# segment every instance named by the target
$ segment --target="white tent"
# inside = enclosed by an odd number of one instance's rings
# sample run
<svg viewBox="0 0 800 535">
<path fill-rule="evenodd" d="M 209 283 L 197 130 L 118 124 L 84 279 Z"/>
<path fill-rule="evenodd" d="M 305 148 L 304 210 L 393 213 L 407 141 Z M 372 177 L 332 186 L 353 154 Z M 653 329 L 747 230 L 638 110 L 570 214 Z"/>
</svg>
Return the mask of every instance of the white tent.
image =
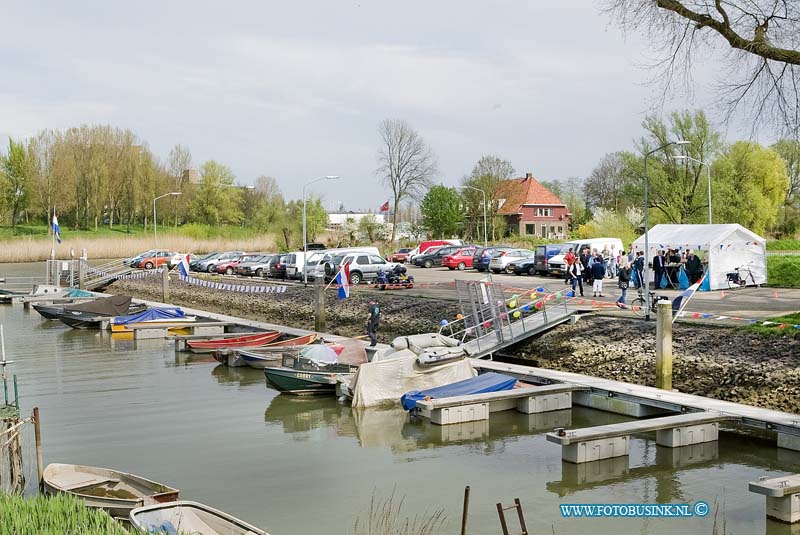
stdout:
<svg viewBox="0 0 800 535">
<path fill-rule="evenodd" d="M 764 238 L 737 224 L 659 224 L 650 229 L 648 235 L 650 261 L 656 255 L 658 250 L 679 249 L 682 253 L 691 248 L 708 264 L 710 289 L 728 289 L 726 273 L 735 271 L 737 267 L 748 268 L 753 275 L 756 284 L 766 284 L 766 247 Z M 644 250 L 645 238 L 643 234 L 633 244 L 634 250 Z"/>
</svg>

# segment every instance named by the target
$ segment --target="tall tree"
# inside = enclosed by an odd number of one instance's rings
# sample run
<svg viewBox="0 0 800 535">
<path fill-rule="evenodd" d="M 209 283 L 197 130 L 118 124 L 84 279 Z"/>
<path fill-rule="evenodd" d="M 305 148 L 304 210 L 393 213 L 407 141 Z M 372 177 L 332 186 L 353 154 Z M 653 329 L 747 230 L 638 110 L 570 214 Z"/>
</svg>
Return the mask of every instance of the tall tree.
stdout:
<svg viewBox="0 0 800 535">
<path fill-rule="evenodd" d="M 772 147 L 782 158 L 786 164 L 789 181 L 789 185 L 783 208 L 783 212 L 780 216 L 779 223 L 776 228 L 781 235 L 794 235 L 800 228 L 800 141 L 784 139 L 777 142 Z"/>
<path fill-rule="evenodd" d="M 592 171 L 584 183 L 584 195 L 587 203 L 593 207 L 599 207 L 614 211 L 618 211 L 624 207 L 625 194 L 631 185 L 639 180 L 636 176 L 631 176 L 631 170 L 629 164 L 633 155 L 623 152 L 607 153 Z"/>
<path fill-rule="evenodd" d="M 776 223 L 780 208 L 784 202 L 789 185 L 785 163 L 776 151 L 754 143 L 744 142 L 736 142 L 724 152 L 720 158 L 714 162 L 712 173 L 718 179 L 714 193 L 714 202 L 715 218 L 722 222 L 738 223 L 761 235 Z"/>
<path fill-rule="evenodd" d="M 189 149 L 177 143 L 171 150 L 168 157 L 167 170 L 173 182 L 173 191 L 182 193 L 184 195 L 175 196 L 171 199 L 175 225 L 177 227 L 179 223 L 179 215 L 181 207 L 186 205 L 187 199 L 185 199 L 185 187 L 188 180 L 184 172 L 190 170 L 192 166 L 192 157 Z"/>
<path fill-rule="evenodd" d="M 8 153 L 2 160 L 5 178 L 5 187 L 3 193 L 5 200 L 11 211 L 11 226 L 15 228 L 19 214 L 27 205 L 29 197 L 30 177 L 30 167 L 27 149 L 23 143 L 19 143 L 10 138 Z"/>
<path fill-rule="evenodd" d="M 231 223 L 238 224 L 242 217 L 240 206 L 240 189 L 233 186 L 235 177 L 230 168 L 212 160 L 204 163 L 201 169 L 201 182 L 193 199 L 192 210 L 195 220 L 210 225 L 217 225 L 225 223 Z"/>
<path fill-rule="evenodd" d="M 650 45 L 658 51 L 658 56 L 651 66 L 656 70 L 654 78 L 668 90 L 677 78 L 684 80 L 688 89 L 694 57 L 699 56 L 705 60 L 715 55 L 728 65 L 719 84 L 720 90 L 719 100 L 729 116 L 739 108 L 749 116 L 755 129 L 764 124 L 787 133 L 795 140 L 800 132 L 800 9 L 800 3 L 793 0 L 605 0 L 606 12 L 626 31 L 640 31 L 645 34 Z"/>
<path fill-rule="evenodd" d="M 400 203 L 407 198 L 419 196 L 437 171 L 437 165 L 434 153 L 420 135 L 404 120 L 393 120 L 387 119 L 379 124 L 379 134 L 381 138 L 381 145 L 378 155 L 378 172 L 384 184 L 391 189 L 393 197 L 393 212 L 391 242 L 395 239 L 398 215 Z"/>
<path fill-rule="evenodd" d="M 591 214 L 587 207 L 587 203 L 584 192 L 585 190 L 585 183 L 583 179 L 577 176 L 573 176 L 562 180 L 542 181 L 540 183 L 560 198 L 567 206 L 570 214 L 569 229 L 573 231 L 591 219 Z"/>
<path fill-rule="evenodd" d="M 430 232 L 429 236 L 443 239 L 451 237 L 456 233 L 462 217 L 461 205 L 462 199 L 458 192 L 453 188 L 449 188 L 441 185 L 432 186 L 423 199 L 420 208 L 425 228 Z"/>
<path fill-rule="evenodd" d="M 482 193 L 470 188 L 477 188 L 485 193 L 487 208 L 487 217 L 489 221 L 489 232 L 492 241 L 505 234 L 505 219 L 496 216 L 500 206 L 500 185 L 502 181 L 513 178 L 515 171 L 511 163 L 494 155 L 484 155 L 477 162 L 469 175 L 462 180 L 462 186 L 470 186 L 463 190 L 464 206 L 468 223 L 466 234 L 471 237 L 483 236 L 483 205 L 484 197 Z"/>
</svg>

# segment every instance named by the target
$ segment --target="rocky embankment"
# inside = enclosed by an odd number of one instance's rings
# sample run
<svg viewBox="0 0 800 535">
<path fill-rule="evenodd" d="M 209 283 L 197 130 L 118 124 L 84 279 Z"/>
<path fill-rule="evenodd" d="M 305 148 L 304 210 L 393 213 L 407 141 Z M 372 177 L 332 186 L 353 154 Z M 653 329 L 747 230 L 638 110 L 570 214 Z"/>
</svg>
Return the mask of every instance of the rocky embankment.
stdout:
<svg viewBox="0 0 800 535">
<path fill-rule="evenodd" d="M 796 413 L 800 413 L 800 338 L 754 333 L 740 329 L 679 323 L 675 325 L 673 336 L 673 386 L 680 391 Z M 583 318 L 574 325 L 564 325 L 509 352 L 517 359 L 532 365 L 654 386 L 655 325 L 637 320 L 598 316 Z M 371 293 L 353 291 L 349 299 L 339 302 L 332 291 L 326 296 L 327 332 L 352 337 L 364 335 L 369 296 L 377 296 L 382 309 L 380 340 L 387 343 L 396 336 L 436 331 L 443 318 L 453 319 L 458 312 L 456 302 L 404 296 L 402 291 Z M 262 294 L 250 295 L 204 289 L 174 281 L 170 289 L 170 302 L 180 305 L 298 328 L 313 329 L 313 288 L 292 287 L 284 294 Z M 153 279 L 116 282 L 109 291 L 160 301 L 160 282 Z"/>
</svg>

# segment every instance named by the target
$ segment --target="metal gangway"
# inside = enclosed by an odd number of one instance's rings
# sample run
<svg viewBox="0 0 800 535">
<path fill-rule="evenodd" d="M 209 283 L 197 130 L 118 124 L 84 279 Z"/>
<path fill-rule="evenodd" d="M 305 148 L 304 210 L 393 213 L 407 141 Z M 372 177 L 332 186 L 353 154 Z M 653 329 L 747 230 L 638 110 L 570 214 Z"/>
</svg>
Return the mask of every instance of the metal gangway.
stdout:
<svg viewBox="0 0 800 535">
<path fill-rule="evenodd" d="M 441 327 L 440 333 L 461 340 L 469 355 L 476 358 L 489 357 L 497 351 L 547 331 L 561 324 L 575 320 L 578 309 L 570 304 L 571 292 L 548 292 L 542 288 L 526 291 L 522 294 L 515 294 L 507 298 L 502 286 L 493 282 L 491 276 L 478 281 L 456 280 L 456 289 L 461 311 L 460 318 Z"/>
<path fill-rule="evenodd" d="M 84 266 L 85 273 L 81 288 L 90 290 L 102 287 L 107 285 L 121 277 L 134 271 L 134 269 L 125 263 L 125 259 L 120 259 L 100 265 L 92 267 L 85 263 Z"/>
</svg>

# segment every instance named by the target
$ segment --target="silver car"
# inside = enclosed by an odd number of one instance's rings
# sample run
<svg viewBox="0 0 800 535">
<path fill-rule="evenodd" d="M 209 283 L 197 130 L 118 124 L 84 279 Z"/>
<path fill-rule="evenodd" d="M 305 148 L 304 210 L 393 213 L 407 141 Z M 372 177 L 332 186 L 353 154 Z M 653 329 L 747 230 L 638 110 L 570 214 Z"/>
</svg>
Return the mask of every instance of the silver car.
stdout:
<svg viewBox="0 0 800 535">
<path fill-rule="evenodd" d="M 511 249 L 511 250 L 499 252 L 491 258 L 488 266 L 491 271 L 495 273 L 500 273 L 508 270 L 508 266 L 513 262 L 523 259 L 532 257 L 536 254 L 534 251 L 526 249 Z"/>
<path fill-rule="evenodd" d="M 349 264 L 349 274 L 350 284 L 356 285 L 364 281 L 371 281 L 375 279 L 379 271 L 389 271 L 395 268 L 398 264 L 387 260 L 377 255 L 365 253 L 349 253 L 333 257 L 331 263 L 336 271 L 339 271 L 343 265 Z M 335 274 L 327 277 L 332 278 Z"/>
</svg>

